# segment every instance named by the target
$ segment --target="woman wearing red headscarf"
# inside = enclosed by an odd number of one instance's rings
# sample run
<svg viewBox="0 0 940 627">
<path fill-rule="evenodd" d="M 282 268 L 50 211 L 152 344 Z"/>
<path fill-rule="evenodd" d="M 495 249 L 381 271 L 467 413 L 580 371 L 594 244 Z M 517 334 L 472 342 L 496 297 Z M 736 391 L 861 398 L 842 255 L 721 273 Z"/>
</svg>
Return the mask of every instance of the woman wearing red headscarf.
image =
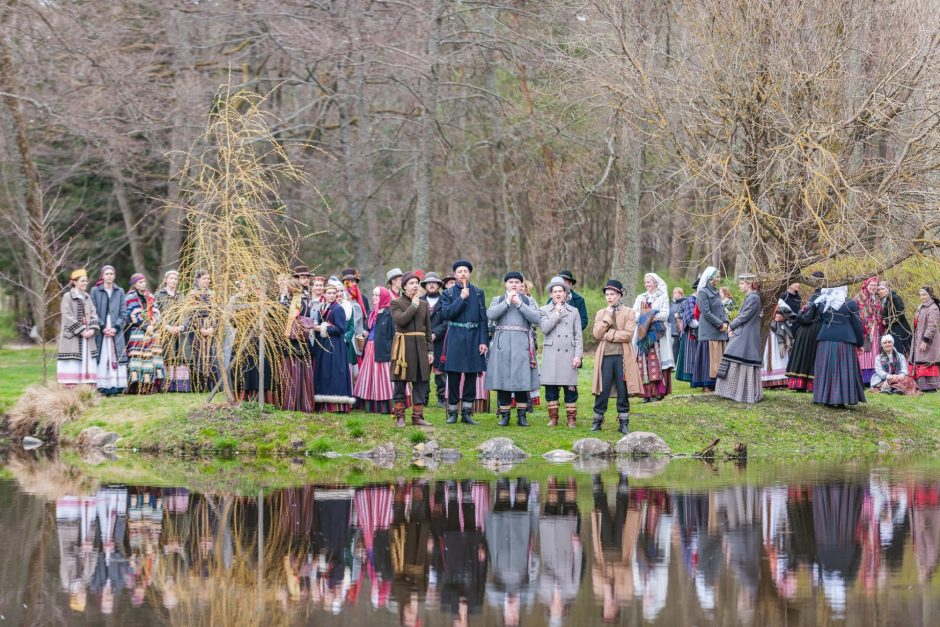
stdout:
<svg viewBox="0 0 940 627">
<path fill-rule="evenodd" d="M 859 293 L 855 298 L 859 311 L 859 316 L 862 323 L 865 341 L 859 356 L 859 363 L 864 384 L 868 385 L 875 371 L 875 361 L 880 352 L 880 339 L 884 331 L 881 299 L 878 293 L 879 278 L 873 276 L 863 282 Z"/>
<path fill-rule="evenodd" d="M 372 300 L 373 307 L 368 320 L 368 336 L 353 394 L 357 399 L 357 407 L 371 413 L 384 414 L 392 414 L 393 389 L 390 370 L 391 354 L 395 328 L 389 308 L 392 300 L 392 294 L 387 288 L 380 286 L 373 289 Z"/>
</svg>

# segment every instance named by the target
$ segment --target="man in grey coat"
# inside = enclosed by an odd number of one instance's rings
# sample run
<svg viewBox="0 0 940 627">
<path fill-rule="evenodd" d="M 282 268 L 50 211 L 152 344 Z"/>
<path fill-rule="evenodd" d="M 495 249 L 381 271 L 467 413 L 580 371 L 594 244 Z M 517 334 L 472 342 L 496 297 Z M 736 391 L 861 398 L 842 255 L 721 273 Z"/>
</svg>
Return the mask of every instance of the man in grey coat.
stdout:
<svg viewBox="0 0 940 627">
<path fill-rule="evenodd" d="M 510 418 L 511 404 L 515 395 L 517 409 L 517 422 L 519 426 L 528 426 L 526 415 L 528 411 L 529 392 L 539 388 L 539 373 L 535 353 L 534 335 L 532 325 L 538 323 L 541 315 L 535 301 L 523 293 L 524 276 L 519 272 L 511 271 L 503 277 L 507 293 L 493 299 L 487 311 L 487 318 L 494 323 L 494 333 L 490 346 L 486 378 L 486 388 L 497 392 L 499 426 L 507 426 Z"/>
</svg>

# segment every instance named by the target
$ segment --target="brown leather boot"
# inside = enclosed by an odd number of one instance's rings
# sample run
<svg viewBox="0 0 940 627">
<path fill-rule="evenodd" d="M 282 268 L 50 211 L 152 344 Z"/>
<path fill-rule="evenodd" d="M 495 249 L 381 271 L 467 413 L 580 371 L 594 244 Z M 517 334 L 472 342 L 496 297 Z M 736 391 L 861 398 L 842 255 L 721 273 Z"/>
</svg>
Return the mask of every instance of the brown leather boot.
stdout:
<svg viewBox="0 0 940 627">
<path fill-rule="evenodd" d="M 424 412 L 424 405 L 416 404 L 412 408 L 412 426 L 418 426 L 427 427 L 434 426 L 423 418 Z"/>
<path fill-rule="evenodd" d="M 395 402 L 393 408 L 393 415 L 395 419 L 395 426 L 403 429 L 406 425 L 405 420 L 405 413 L 406 407 L 404 402 Z"/>
<path fill-rule="evenodd" d="M 560 407 L 558 401 L 550 401 L 547 406 L 547 409 L 550 420 L 549 421 L 548 426 L 554 427 L 558 427 L 559 413 Z"/>
<path fill-rule="evenodd" d="M 566 403 L 567 426 L 570 428 L 576 427 L 577 407 L 576 403 Z"/>
</svg>

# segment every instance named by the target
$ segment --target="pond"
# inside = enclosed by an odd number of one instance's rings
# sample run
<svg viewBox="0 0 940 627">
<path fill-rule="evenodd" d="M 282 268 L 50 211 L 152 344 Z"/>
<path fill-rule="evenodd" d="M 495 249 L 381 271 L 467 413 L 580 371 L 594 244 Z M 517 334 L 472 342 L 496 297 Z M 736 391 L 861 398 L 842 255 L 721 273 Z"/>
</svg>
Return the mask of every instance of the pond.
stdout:
<svg viewBox="0 0 940 627">
<path fill-rule="evenodd" d="M 173 476 L 174 485 L 140 485 L 129 478 L 141 474 L 125 466 L 126 484 L 100 471 L 111 462 L 85 467 L 51 456 L 7 458 L 0 479 L 0 615 L 8 624 L 221 625 L 598 625 L 603 624 L 940 625 L 940 465 L 929 460 L 716 464 L 687 460 L 653 463 L 574 465 L 520 464 L 503 475 L 482 470 L 457 477 L 407 468 L 362 473 L 354 484 L 332 478 L 288 487 L 215 488 L 197 468 L 190 481 Z"/>
</svg>

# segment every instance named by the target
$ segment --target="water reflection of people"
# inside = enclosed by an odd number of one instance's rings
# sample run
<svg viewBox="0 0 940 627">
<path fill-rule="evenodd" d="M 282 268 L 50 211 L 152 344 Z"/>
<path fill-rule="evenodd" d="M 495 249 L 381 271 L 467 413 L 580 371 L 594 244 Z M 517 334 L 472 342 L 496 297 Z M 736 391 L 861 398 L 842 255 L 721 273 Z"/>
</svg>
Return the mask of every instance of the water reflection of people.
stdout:
<svg viewBox="0 0 940 627">
<path fill-rule="evenodd" d="M 493 575 L 493 586 L 488 595 L 491 604 L 502 608 L 505 625 L 519 625 L 522 605 L 530 606 L 533 598 L 529 575 L 538 517 L 537 510 L 537 486 L 522 478 L 512 481 L 504 477 L 497 481 L 493 510 L 487 517 L 487 544 L 489 549 Z"/>
<path fill-rule="evenodd" d="M 844 484 L 813 486 L 812 499 L 817 561 L 817 577 L 828 603 L 836 617 L 843 617 L 845 612 L 847 591 L 858 572 L 860 560 L 860 547 L 856 533 L 862 506 L 863 489 L 857 486 Z"/>
<path fill-rule="evenodd" d="M 930 582 L 935 575 L 940 559 L 940 485 L 933 483 L 918 483 L 913 486 L 910 494 L 913 543 L 914 553 L 916 558 L 919 581 L 923 584 Z"/>
<path fill-rule="evenodd" d="M 430 487 L 427 481 L 416 481 L 409 484 L 401 484 L 395 489 L 391 557 L 395 577 L 394 592 L 396 599 L 400 605 L 411 604 L 415 595 L 426 590 L 427 575 L 430 557 L 431 533 Z"/>
<path fill-rule="evenodd" d="M 753 618 L 757 603 L 757 594 L 760 577 L 761 547 L 760 502 L 760 490 L 756 487 L 744 485 L 718 491 L 714 498 L 721 527 L 726 561 L 738 583 L 737 611 L 744 624 L 750 623 Z"/>
<path fill-rule="evenodd" d="M 580 536 L 581 519 L 577 501 L 577 482 L 570 476 L 564 486 L 559 486 L 555 478 L 551 476 L 548 480 L 545 497 L 545 503 L 539 523 L 539 538 L 541 569 L 539 580 L 539 598 L 546 607 L 551 625 L 560 625 L 563 618 L 568 612 L 577 595 L 583 572 L 583 548 Z"/>
<path fill-rule="evenodd" d="M 721 538 L 716 529 L 710 528 L 711 498 L 707 493 L 680 494 L 676 497 L 679 522 L 679 536 L 686 573 L 692 579 L 699 606 L 705 613 L 706 618 L 711 618 L 716 605 L 718 575 L 722 561 Z"/>
<path fill-rule="evenodd" d="M 640 513 L 636 505 L 629 502 L 629 486 L 626 474 L 621 472 L 616 490 L 615 503 L 615 515 L 611 515 L 606 492 L 600 475 L 593 475 L 593 493 L 594 507 L 591 518 L 594 555 L 592 574 L 594 593 L 602 602 L 602 614 L 604 622 L 614 622 L 620 614 L 620 604 L 631 600 L 634 595 L 633 555 L 640 526 Z"/>
</svg>

